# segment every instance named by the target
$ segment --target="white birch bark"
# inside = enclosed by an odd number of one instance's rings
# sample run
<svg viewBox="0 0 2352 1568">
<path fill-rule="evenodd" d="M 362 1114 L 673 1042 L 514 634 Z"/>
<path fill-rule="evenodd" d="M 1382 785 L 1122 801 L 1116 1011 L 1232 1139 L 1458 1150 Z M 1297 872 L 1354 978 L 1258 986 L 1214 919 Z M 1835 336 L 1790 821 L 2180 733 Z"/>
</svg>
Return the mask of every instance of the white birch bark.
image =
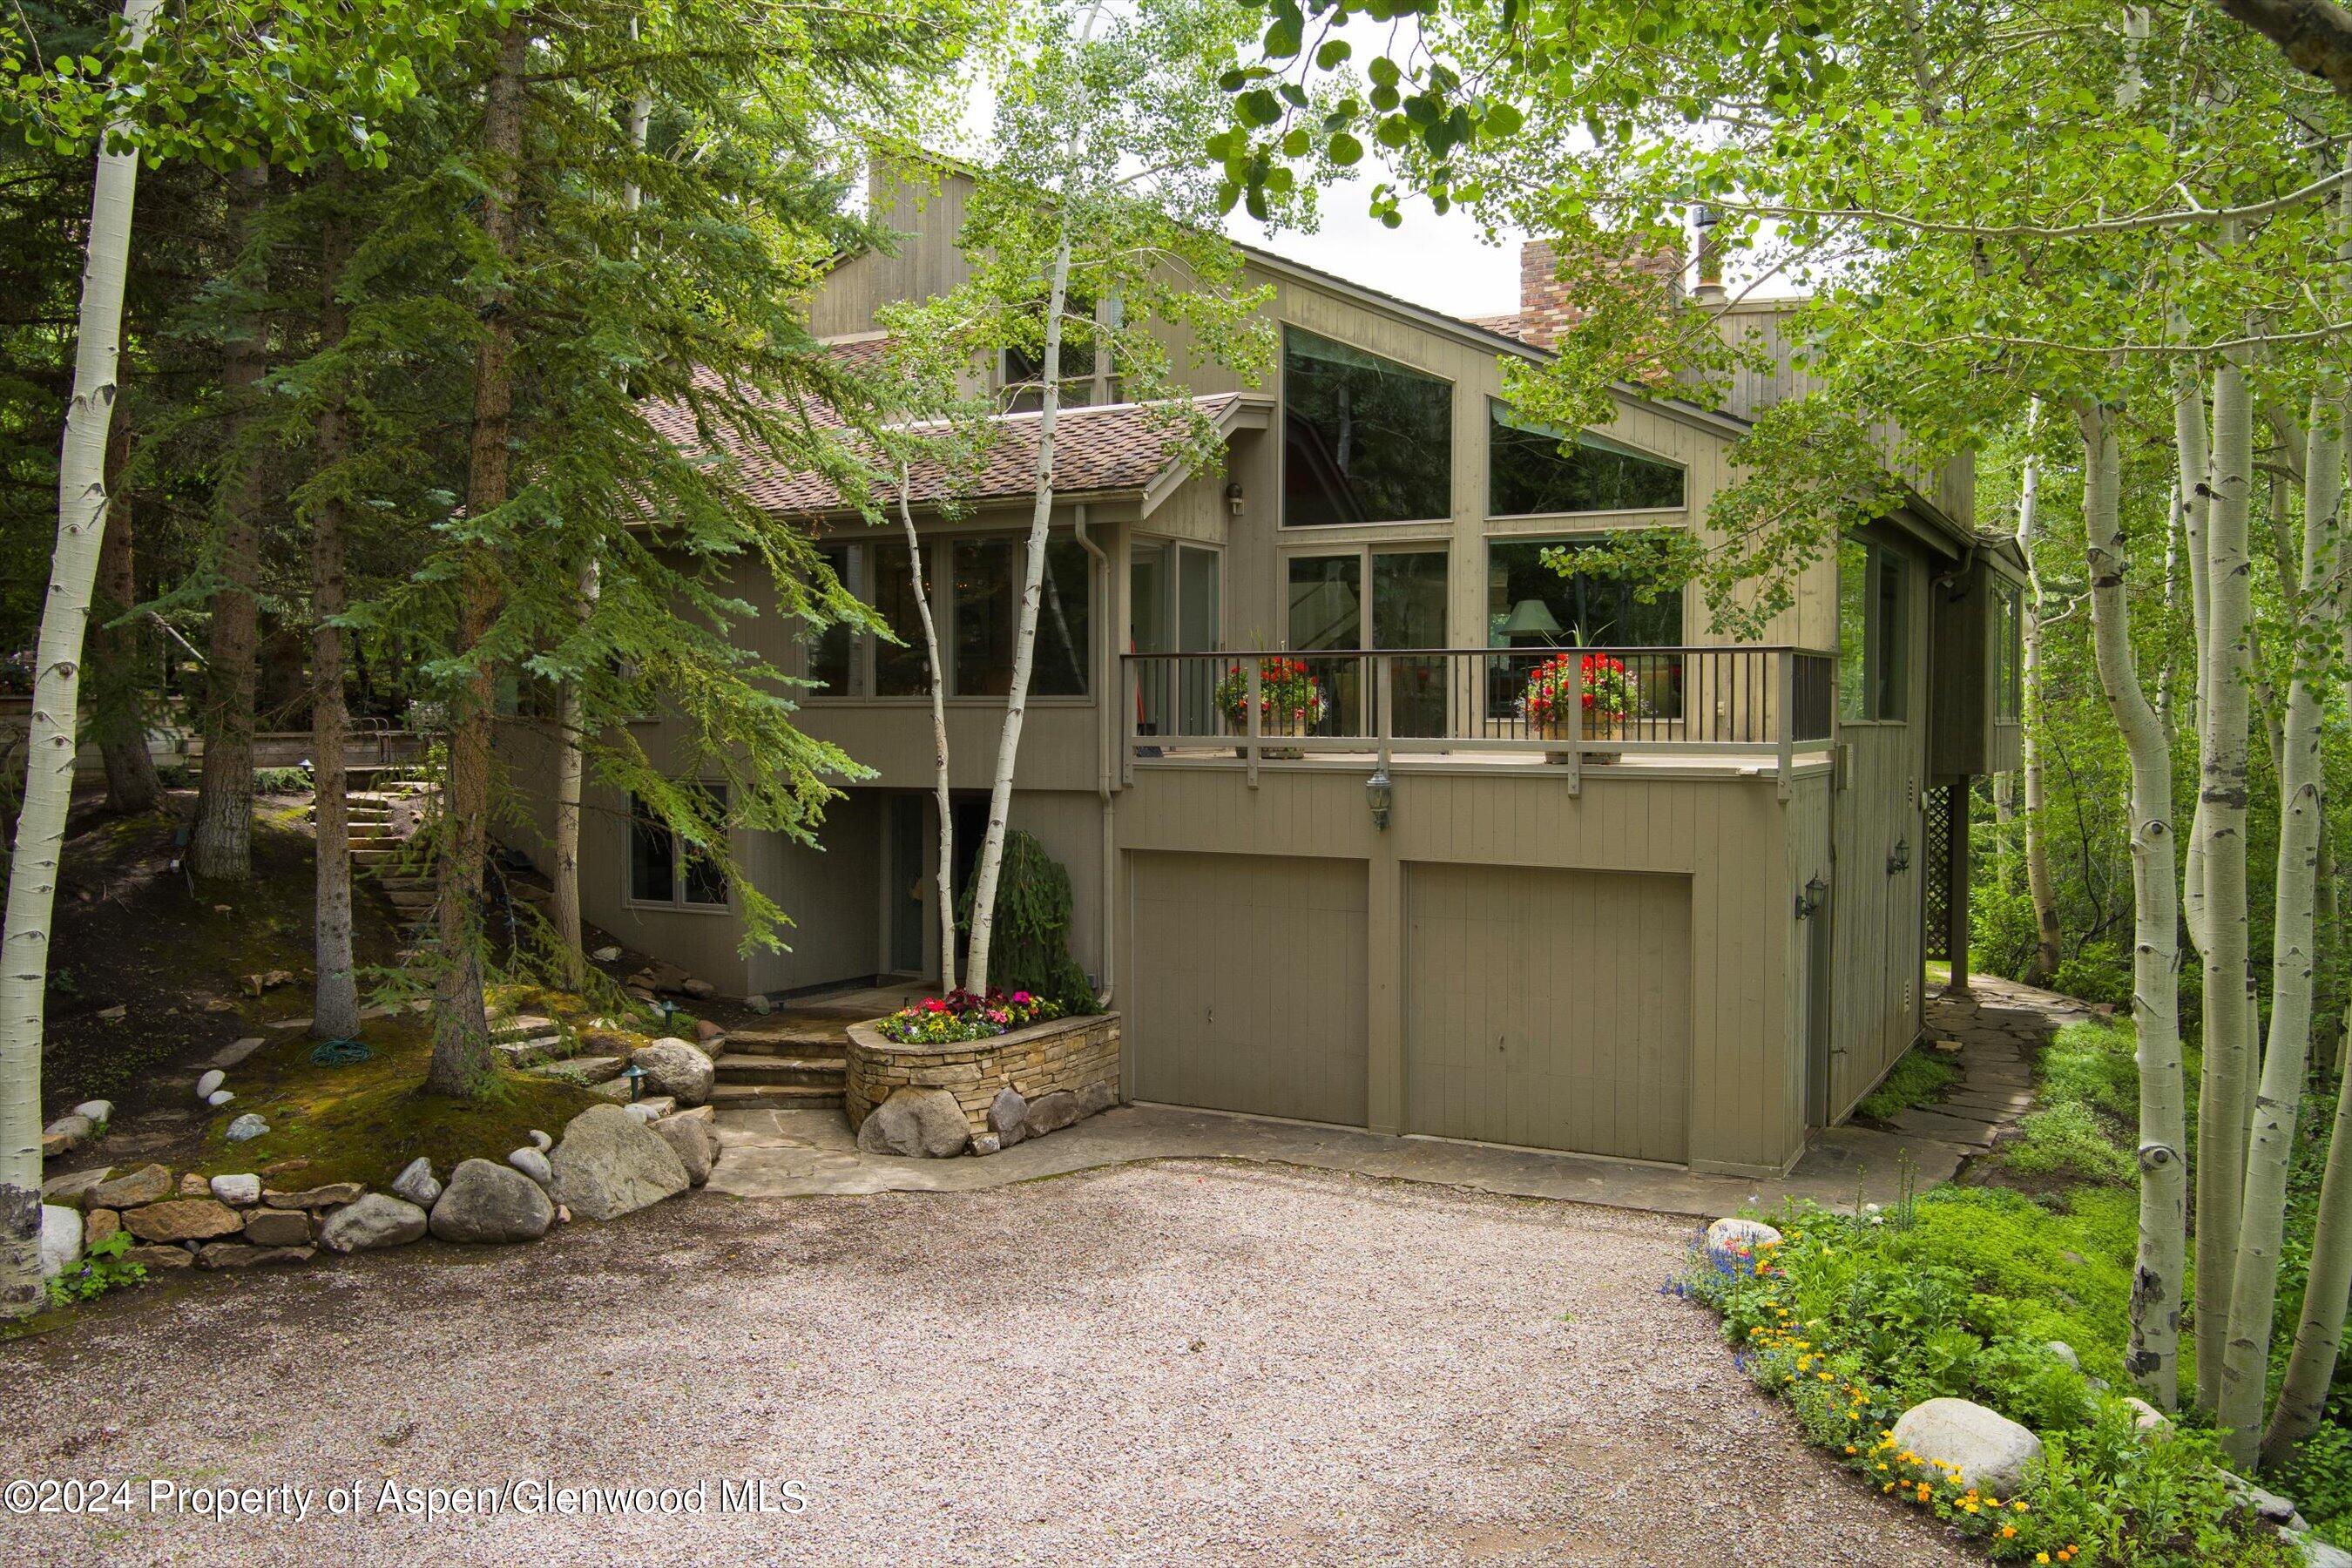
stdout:
<svg viewBox="0 0 2352 1568">
<path fill-rule="evenodd" d="M 2211 509 L 2210 435 L 2204 394 L 2194 372 L 2185 367 L 2177 376 L 2174 403 L 2176 482 L 2182 503 L 2181 530 L 2190 584 L 2192 678 L 2189 683 L 2190 721 L 2201 737 L 2205 715 L 2203 680 L 2209 659 L 2210 595 L 2207 531 Z M 2205 942 L 2203 861 L 2208 826 L 2201 795 L 2195 805 L 2186 856 L 2183 897 L 2184 920 L 2190 941 L 2201 955 Z"/>
<path fill-rule="evenodd" d="M 2315 393 L 2306 441 L 2304 533 L 2289 684 L 2279 741 L 2280 826 L 2275 870 L 2272 1014 L 2252 1116 L 2218 1410 L 2223 1448 L 2242 1468 L 2255 1460 L 2263 1416 L 2287 1185 L 2312 1022 L 2315 959 L 2316 873 L 2324 768 L 2322 760 L 2323 668 L 2315 668 L 2315 640 L 2336 619 L 2334 572 L 2342 485 L 2342 433 L 2334 417 L 2341 396 L 2332 375 L 2324 374 Z"/>
<path fill-rule="evenodd" d="M 1024 563 L 1024 580 L 1013 674 L 984 837 L 975 878 L 966 984 L 983 996 L 988 989 L 992 914 L 1020 738 L 1024 723 L 1040 610 L 1045 558 L 1055 493 L 1053 459 L 1058 406 L 1063 318 L 1067 300 L 1072 249 L 1067 206 L 1064 206 L 1049 283 L 1043 347 L 1041 403 L 1032 520 Z"/>
<path fill-rule="evenodd" d="M 2186 1239 L 2185 1090 L 2178 1012 L 2178 913 L 2170 757 L 2158 718 L 2139 683 L 2132 655 L 2126 584 L 2127 559 L 2119 519 L 2120 451 L 2113 412 L 2086 402 L 2077 408 L 2084 440 L 2086 551 L 2096 664 L 2103 692 L 2126 742 L 2131 774 L 2131 836 L 2135 906 L 2133 1013 L 2139 1078 L 2139 1211 L 2126 1366 L 2147 1398 L 2164 1410 L 2176 1407 Z"/>
<path fill-rule="evenodd" d="M 2040 473 L 2037 449 L 2032 444 L 2042 413 L 2038 398 L 2029 409 L 2027 428 L 2029 447 L 2021 475 L 2016 542 L 2028 569 L 2029 593 L 2021 638 L 2022 701 L 2021 742 L 2024 827 L 2024 858 L 2028 888 L 2036 924 L 2036 952 L 2028 982 L 2047 984 L 2063 962 L 2054 888 L 2047 854 L 2044 777 L 2038 731 L 2042 718 L 2042 650 L 2045 595 L 2037 561 Z"/>
<path fill-rule="evenodd" d="M 950 746 L 944 710 L 945 679 L 943 662 L 929 601 L 920 540 L 911 512 L 909 498 L 910 474 L 907 465 L 900 465 L 898 506 L 908 549 L 913 594 L 925 644 L 929 678 L 930 711 L 935 750 L 935 803 L 938 818 L 938 859 L 936 887 L 940 941 L 940 988 L 943 994 L 956 990 L 955 913 L 952 897 L 953 834 L 950 795 Z"/>
<path fill-rule="evenodd" d="M 138 164 L 137 153 L 110 151 L 102 143 L 98 153 L 77 335 L 75 377 L 66 416 L 60 462 L 58 535 L 40 627 L 26 786 L 15 837 L 4 931 L 0 931 L 0 1319 L 27 1315 L 46 1299 L 38 1262 L 41 1166 L 39 1078 L 47 955 L 57 881 L 74 770 L 80 663 L 108 508 L 104 458 L 117 392 L 121 323 Z M 123 16 L 130 49 L 142 46 L 161 0 L 125 0 Z"/>
<path fill-rule="evenodd" d="M 2200 705 L 2200 798 L 2205 829 L 2203 865 L 2203 1071 L 2200 1096 L 2197 1195 L 2198 1403 L 2201 1409 L 2215 1410 L 2220 1401 L 2244 1180 L 2252 1042 L 2247 997 L 2249 981 L 2245 817 L 2251 710 L 2246 666 L 2246 636 L 2251 608 L 2248 511 L 2251 488 L 2252 410 L 2242 367 L 2225 359 L 2214 371 L 2211 495 L 2207 527 L 2209 616 Z"/>
</svg>

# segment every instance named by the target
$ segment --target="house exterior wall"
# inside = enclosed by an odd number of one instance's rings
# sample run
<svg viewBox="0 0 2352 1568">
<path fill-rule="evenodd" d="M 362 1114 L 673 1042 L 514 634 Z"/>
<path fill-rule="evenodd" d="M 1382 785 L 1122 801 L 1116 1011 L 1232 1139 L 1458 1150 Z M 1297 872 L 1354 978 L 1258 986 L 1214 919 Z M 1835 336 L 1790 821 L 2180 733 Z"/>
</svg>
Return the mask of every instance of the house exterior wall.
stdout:
<svg viewBox="0 0 2352 1568">
<path fill-rule="evenodd" d="M 1682 876 L 1690 885 L 1688 1146 L 1693 1167 L 1752 1174 L 1783 1170 L 1801 1152 L 1804 1132 L 1801 1016 L 1792 1014 L 1785 977 L 1797 940 L 1791 875 L 1810 863 L 1783 847 L 1789 813 L 1769 777 L 1702 776 L 1666 780 L 1590 768 L 1579 795 L 1556 777 L 1468 767 L 1400 774 L 1391 828 L 1377 830 L 1365 805 L 1361 768 L 1305 765 L 1262 773 L 1255 788 L 1238 768 L 1140 768 L 1120 801 L 1118 838 L 1121 857 L 1168 852 L 1332 858 L 1363 866 L 1367 888 L 1366 1062 L 1370 1129 L 1402 1133 L 1412 1124 L 1405 1096 L 1405 868 L 1418 864 L 1540 867 Z M 1597 985 L 1589 998 L 1601 1028 L 1637 1028 L 1633 999 Z M 1134 912 L 1124 900 L 1118 914 L 1123 971 L 1139 965 Z M 1129 1057 L 1154 1025 L 1148 1009 L 1129 1015 Z M 1290 952 L 1275 943 L 1256 957 L 1278 981 Z M 1815 801 L 1826 772 L 1817 767 L 1800 780 Z M 1563 927 L 1558 940 L 1570 948 L 1581 933 Z"/>
</svg>

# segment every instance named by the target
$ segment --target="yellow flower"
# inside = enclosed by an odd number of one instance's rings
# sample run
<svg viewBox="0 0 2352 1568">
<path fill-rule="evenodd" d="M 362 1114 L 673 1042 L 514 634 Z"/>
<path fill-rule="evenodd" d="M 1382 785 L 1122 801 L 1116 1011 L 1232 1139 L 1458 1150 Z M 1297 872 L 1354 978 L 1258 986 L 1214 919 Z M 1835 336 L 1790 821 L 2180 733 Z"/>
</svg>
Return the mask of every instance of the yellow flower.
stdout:
<svg viewBox="0 0 2352 1568">
<path fill-rule="evenodd" d="M 2046 1551 L 2036 1553 L 2035 1562 L 2039 1564 L 2047 1564 L 2051 1563 L 2050 1554 Z"/>
<path fill-rule="evenodd" d="M 1844 1453 L 1850 1456 L 1855 1455 L 1858 1451 L 1856 1445 L 1848 1444 L 1844 1446 Z"/>
<path fill-rule="evenodd" d="M 2027 1504 L 2021 1500 L 2012 1501 L 2011 1506 L 2014 1512 L 2024 1513 L 2030 1511 Z"/>
</svg>

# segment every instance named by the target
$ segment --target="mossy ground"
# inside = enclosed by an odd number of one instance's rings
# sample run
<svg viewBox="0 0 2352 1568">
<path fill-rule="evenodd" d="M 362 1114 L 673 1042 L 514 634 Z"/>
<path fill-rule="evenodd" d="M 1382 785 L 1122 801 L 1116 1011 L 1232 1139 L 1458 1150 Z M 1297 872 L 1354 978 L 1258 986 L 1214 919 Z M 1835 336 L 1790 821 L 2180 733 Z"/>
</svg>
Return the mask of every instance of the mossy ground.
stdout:
<svg viewBox="0 0 2352 1568">
<path fill-rule="evenodd" d="M 1916 1047 L 1900 1058 L 1876 1089 L 1857 1104 L 1857 1113 L 1879 1121 L 1888 1121 L 1906 1109 L 1933 1104 L 1963 1076 L 1958 1065 L 1930 1048 Z"/>
</svg>

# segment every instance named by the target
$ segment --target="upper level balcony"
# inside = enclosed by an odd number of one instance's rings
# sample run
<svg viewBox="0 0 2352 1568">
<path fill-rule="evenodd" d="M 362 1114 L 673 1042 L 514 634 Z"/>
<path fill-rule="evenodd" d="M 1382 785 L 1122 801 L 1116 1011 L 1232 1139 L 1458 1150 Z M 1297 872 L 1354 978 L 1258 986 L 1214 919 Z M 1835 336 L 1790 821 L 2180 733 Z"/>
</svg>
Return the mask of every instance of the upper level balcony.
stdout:
<svg viewBox="0 0 2352 1568">
<path fill-rule="evenodd" d="M 1786 647 L 1739 645 L 1683 647 L 1278 650 L 1128 655 L 1123 661 L 1124 768 L 1218 764 L 1249 769 L 1347 761 L 1377 771 L 1432 763 L 1554 771 L 1573 793 L 1589 767 L 1775 775 L 1784 795 L 1799 763 L 1828 757 L 1835 733 L 1837 657 L 1828 652 Z"/>
</svg>

